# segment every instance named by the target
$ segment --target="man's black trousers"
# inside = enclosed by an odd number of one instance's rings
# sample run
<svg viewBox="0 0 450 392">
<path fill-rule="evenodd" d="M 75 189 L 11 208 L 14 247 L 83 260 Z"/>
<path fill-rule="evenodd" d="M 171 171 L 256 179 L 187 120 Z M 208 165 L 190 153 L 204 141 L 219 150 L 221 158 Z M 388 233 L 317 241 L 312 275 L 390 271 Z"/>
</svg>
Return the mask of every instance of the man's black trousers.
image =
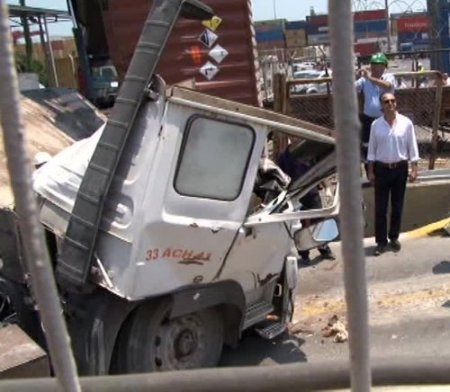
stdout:
<svg viewBox="0 0 450 392">
<path fill-rule="evenodd" d="M 405 161 L 393 168 L 389 168 L 380 163 L 375 162 L 375 228 L 376 243 L 383 245 L 387 244 L 387 237 L 391 240 L 397 240 L 400 233 L 403 205 L 408 174 L 408 163 Z M 387 216 L 389 198 L 390 196 L 391 204 L 390 229 L 387 234 Z"/>
</svg>

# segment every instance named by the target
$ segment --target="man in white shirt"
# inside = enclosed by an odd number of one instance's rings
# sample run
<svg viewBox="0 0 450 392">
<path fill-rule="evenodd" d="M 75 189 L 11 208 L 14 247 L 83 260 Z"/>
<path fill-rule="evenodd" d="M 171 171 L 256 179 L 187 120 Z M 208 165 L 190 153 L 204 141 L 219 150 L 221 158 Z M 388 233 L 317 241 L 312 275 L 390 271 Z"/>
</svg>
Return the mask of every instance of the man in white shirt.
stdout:
<svg viewBox="0 0 450 392">
<path fill-rule="evenodd" d="M 417 179 L 417 163 L 419 159 L 418 148 L 413 124 L 411 120 L 396 111 L 396 100 L 394 94 L 389 91 L 380 95 L 380 102 L 382 107 L 383 115 L 372 123 L 369 142 L 367 158 L 369 163 L 368 174 L 369 180 L 375 185 L 375 234 L 377 246 L 373 255 L 377 256 L 386 251 L 389 238 L 392 249 L 396 252 L 400 251 L 401 245 L 398 240 L 400 231 L 403 204 L 408 174 L 408 161 L 411 162 L 411 172 L 409 176 L 411 183 Z M 387 214 L 389 195 L 391 199 L 391 209 L 390 230 L 387 234 Z"/>
</svg>

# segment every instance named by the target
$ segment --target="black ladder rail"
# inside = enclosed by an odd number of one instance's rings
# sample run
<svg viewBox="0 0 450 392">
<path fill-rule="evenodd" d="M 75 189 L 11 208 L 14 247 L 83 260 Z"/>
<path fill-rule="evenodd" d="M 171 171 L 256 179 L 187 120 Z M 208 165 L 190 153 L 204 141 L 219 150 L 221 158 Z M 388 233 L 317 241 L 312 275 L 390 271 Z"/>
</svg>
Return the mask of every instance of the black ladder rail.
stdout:
<svg viewBox="0 0 450 392">
<path fill-rule="evenodd" d="M 94 252 L 100 224 L 102 218 L 105 200 L 108 193 L 119 162 L 137 116 L 139 108 L 144 98 L 146 89 L 150 82 L 173 27 L 178 17 L 183 16 L 191 19 L 208 20 L 214 16 L 212 9 L 197 0 L 156 0 L 153 7 L 148 16 L 119 93 L 118 98 L 90 161 L 80 186 L 62 245 L 61 253 L 58 259 L 56 271 L 59 283 L 69 290 L 86 291 L 90 288 L 89 275 L 92 265 Z"/>
</svg>

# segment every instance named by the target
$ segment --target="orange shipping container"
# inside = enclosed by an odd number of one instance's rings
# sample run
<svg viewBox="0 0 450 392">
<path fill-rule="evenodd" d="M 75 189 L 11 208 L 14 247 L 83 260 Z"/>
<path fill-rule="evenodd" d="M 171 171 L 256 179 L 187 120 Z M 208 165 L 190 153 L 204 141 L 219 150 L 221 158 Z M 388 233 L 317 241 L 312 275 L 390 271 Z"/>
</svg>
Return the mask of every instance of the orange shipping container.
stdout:
<svg viewBox="0 0 450 392">
<path fill-rule="evenodd" d="M 212 7 L 216 15 L 221 18 L 221 23 L 213 33 L 218 37 L 210 48 L 198 39 L 207 29 L 201 22 L 182 19 L 178 20 L 174 28 L 164 51 L 157 71 L 170 85 L 191 78 L 195 78 L 197 88 L 205 93 L 249 104 L 260 105 L 260 95 L 257 85 L 259 69 L 257 61 L 256 44 L 252 22 L 251 3 L 247 0 L 203 0 L 204 3 Z M 109 0 L 103 10 L 103 20 L 108 41 L 110 55 L 122 78 L 125 73 L 132 56 L 144 22 L 152 5 L 152 0 L 135 0 L 128 2 L 121 0 Z M 207 64 L 211 64 L 217 68 L 217 73 L 210 81 L 201 74 L 200 69 Z M 211 50 L 217 47 L 220 57 L 211 56 Z"/>
<path fill-rule="evenodd" d="M 286 30 L 285 34 L 286 40 L 291 39 L 302 39 L 306 41 L 306 30 L 304 29 L 299 29 L 297 30 Z"/>
</svg>

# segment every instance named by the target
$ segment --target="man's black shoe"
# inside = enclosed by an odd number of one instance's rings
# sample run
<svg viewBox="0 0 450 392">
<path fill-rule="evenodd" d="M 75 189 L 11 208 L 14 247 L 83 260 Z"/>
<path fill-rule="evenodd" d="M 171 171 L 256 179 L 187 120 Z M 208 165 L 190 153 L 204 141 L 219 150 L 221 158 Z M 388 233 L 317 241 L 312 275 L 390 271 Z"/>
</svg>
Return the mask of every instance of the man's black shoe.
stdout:
<svg viewBox="0 0 450 392">
<path fill-rule="evenodd" d="M 401 249 L 401 243 L 397 240 L 391 240 L 390 243 L 390 245 L 393 251 L 395 252 L 399 252 Z"/>
<path fill-rule="evenodd" d="M 322 258 L 322 259 L 331 260 L 336 260 L 336 256 L 335 255 L 329 247 L 325 249 L 319 249 L 320 254 Z"/>
<path fill-rule="evenodd" d="M 378 244 L 375 249 L 374 252 L 374 256 L 378 256 L 386 252 L 386 245 L 384 244 Z"/>
<path fill-rule="evenodd" d="M 308 266 L 311 265 L 312 262 L 309 256 L 302 256 L 304 257 L 300 257 L 299 262 L 300 260 L 300 264 L 304 266 Z"/>
</svg>

